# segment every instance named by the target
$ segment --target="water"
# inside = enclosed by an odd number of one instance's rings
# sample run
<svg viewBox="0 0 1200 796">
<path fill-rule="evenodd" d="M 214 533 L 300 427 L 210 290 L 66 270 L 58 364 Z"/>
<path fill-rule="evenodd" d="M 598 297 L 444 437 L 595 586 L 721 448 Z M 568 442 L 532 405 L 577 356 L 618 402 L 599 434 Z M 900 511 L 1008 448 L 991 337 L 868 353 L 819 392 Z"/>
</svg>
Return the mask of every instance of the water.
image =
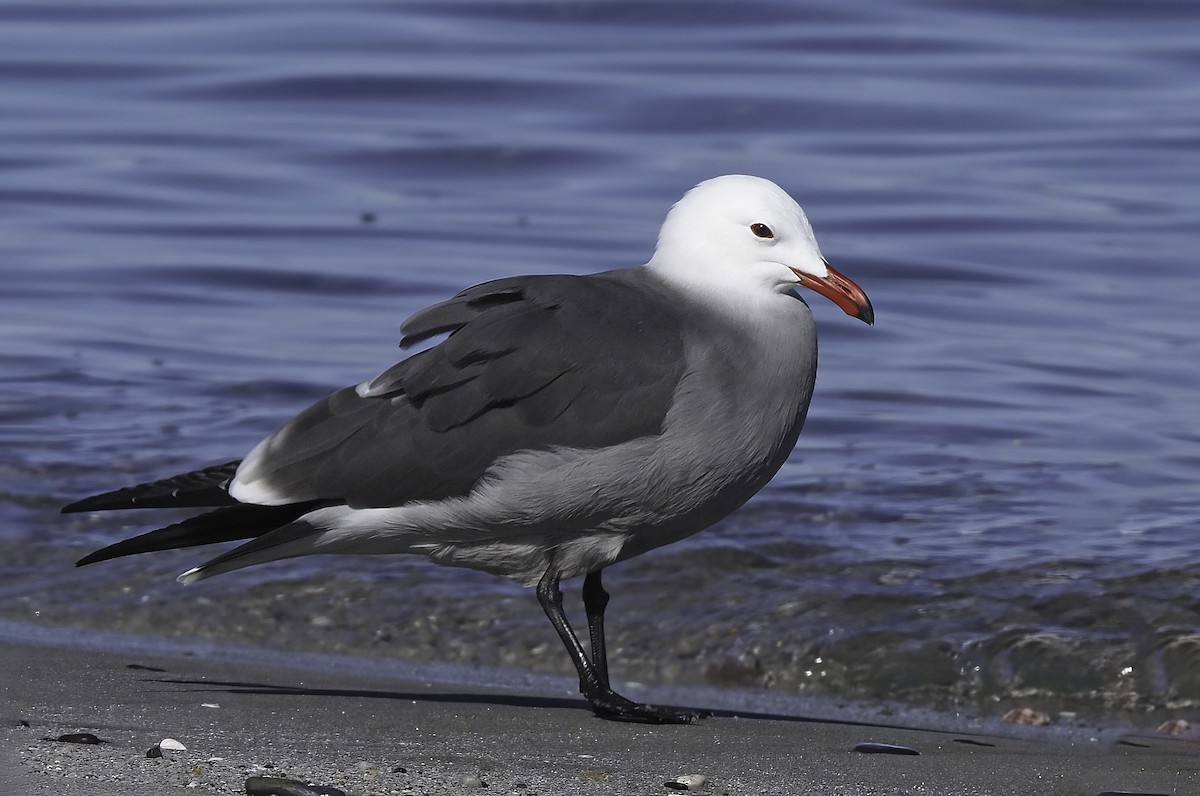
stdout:
<svg viewBox="0 0 1200 796">
<path fill-rule="evenodd" d="M 183 589 L 171 577 L 206 556 L 185 550 L 73 570 L 77 556 L 170 518 L 150 515 L 58 516 L 57 507 L 78 496 L 239 456 L 284 419 L 334 388 L 372 376 L 394 361 L 399 323 L 410 313 L 479 280 L 520 272 L 585 272 L 645 261 L 666 207 L 695 182 L 720 173 L 756 173 L 776 180 L 805 204 L 827 257 L 871 295 L 879 320 L 871 330 L 815 298 L 823 356 L 809 424 L 792 459 L 772 485 L 737 515 L 699 536 L 610 570 L 610 645 L 619 678 L 900 702 L 989 714 L 1015 704 L 1140 722 L 1195 711 L 1200 702 L 1200 434 L 1194 408 L 1200 385 L 1200 286 L 1194 261 L 1200 218 L 1200 8 L 1189 2 L 820 2 L 74 3 L 0 4 L 0 396 L 0 613 L 13 619 L 304 649 L 561 672 L 570 665 L 528 591 L 485 575 L 405 560 L 320 559 L 270 565 Z"/>
</svg>

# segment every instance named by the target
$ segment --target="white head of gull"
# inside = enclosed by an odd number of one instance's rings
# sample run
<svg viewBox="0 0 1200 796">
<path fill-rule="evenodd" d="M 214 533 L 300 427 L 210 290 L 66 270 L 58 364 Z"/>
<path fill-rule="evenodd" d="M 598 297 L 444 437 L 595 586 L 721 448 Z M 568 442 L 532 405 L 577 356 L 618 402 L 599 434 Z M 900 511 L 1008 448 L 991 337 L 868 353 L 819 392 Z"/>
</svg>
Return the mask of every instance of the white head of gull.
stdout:
<svg viewBox="0 0 1200 796">
<path fill-rule="evenodd" d="M 269 561 L 317 553 L 422 554 L 439 563 L 480 569 L 531 584 L 578 670 L 581 690 L 598 716 L 625 721 L 680 724 L 705 714 L 699 711 L 635 703 L 615 693 L 609 684 L 603 622 L 608 597 L 600 580 L 604 567 L 700 531 L 737 509 L 773 477 L 796 443 L 812 396 L 817 357 L 813 315 L 794 289 L 809 288 L 869 324 L 874 312 L 864 292 L 825 262 L 803 210 L 774 182 L 735 174 L 708 180 L 689 191 L 667 214 L 654 255 L 646 265 L 583 276 L 519 276 L 483 283 L 413 315 L 403 324 L 404 346 L 447 335 L 362 384 L 340 390 L 296 416 L 239 460 L 77 501 L 64 512 L 151 507 L 209 507 L 208 513 L 110 545 L 80 560 L 81 565 L 132 554 L 235 540 L 249 540 L 180 576 L 184 584 Z M 581 576 L 591 649 L 581 643 L 563 613 L 560 580 Z"/>
</svg>

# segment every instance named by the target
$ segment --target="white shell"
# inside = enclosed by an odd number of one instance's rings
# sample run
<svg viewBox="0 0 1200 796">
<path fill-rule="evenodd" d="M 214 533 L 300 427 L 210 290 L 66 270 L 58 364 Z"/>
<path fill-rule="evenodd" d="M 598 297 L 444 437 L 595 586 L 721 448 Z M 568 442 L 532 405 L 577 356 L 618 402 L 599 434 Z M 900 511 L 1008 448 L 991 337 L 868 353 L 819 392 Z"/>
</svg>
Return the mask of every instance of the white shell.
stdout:
<svg viewBox="0 0 1200 796">
<path fill-rule="evenodd" d="M 675 781 L 686 786 L 689 791 L 698 790 L 706 784 L 708 780 L 707 776 L 702 774 L 687 774 L 678 776 Z"/>
</svg>

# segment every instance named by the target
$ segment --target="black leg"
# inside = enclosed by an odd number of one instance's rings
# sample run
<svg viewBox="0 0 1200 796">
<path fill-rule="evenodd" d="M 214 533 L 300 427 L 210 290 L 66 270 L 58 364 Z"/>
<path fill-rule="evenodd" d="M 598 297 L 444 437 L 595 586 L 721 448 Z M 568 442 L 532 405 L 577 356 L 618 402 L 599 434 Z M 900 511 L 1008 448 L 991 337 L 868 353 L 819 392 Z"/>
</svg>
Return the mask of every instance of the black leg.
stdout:
<svg viewBox="0 0 1200 796">
<path fill-rule="evenodd" d="M 609 594 L 604 590 L 601 579 L 601 569 L 587 574 L 584 581 L 582 592 L 583 601 L 587 617 L 590 639 L 591 658 L 598 678 L 606 686 L 610 685 L 608 672 L 604 626 L 604 613 L 609 601 Z"/>
<path fill-rule="evenodd" d="M 558 575 L 549 569 L 537 585 L 537 594 L 544 611 L 567 649 L 578 672 L 581 692 L 591 705 L 594 712 L 599 717 L 621 721 L 663 724 L 684 724 L 709 714 L 636 703 L 615 693 L 607 683 L 607 671 L 603 679 L 592 660 L 588 657 L 567 620 L 563 607 Z M 595 634 L 597 628 L 589 609 L 589 625 Z M 602 625 L 599 634 L 601 638 L 599 653 L 603 654 Z M 597 612 L 602 615 L 602 608 Z"/>
</svg>

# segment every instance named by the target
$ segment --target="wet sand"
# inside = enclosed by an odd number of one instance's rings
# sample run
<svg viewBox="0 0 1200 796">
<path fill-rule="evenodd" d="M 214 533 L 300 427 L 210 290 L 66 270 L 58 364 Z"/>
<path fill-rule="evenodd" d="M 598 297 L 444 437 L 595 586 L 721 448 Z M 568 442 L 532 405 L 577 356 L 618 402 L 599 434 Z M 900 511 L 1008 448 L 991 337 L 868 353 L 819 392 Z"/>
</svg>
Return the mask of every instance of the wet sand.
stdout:
<svg viewBox="0 0 1200 796">
<path fill-rule="evenodd" d="M 348 794 L 458 794 L 482 791 L 511 794 L 647 794 L 675 792 L 665 784 L 687 774 L 705 775 L 701 794 L 1093 794 L 1123 792 L 1182 795 L 1200 792 L 1200 742 L 1111 732 L 1012 730 L 973 732 L 788 716 L 749 711 L 723 712 L 694 726 L 653 727 L 596 720 L 562 679 L 487 685 L 440 680 L 425 670 L 418 679 L 362 670 L 350 664 L 305 668 L 303 659 L 262 651 L 259 660 L 207 650 L 184 655 L 137 646 L 70 644 L 71 634 L 22 640 L 7 633 L 0 664 L 4 695 L 0 780 L 6 793 L 150 796 L 183 793 L 244 793 L 248 776 L 287 777 L 341 789 Z M 920 751 L 919 755 L 869 754 L 853 751 L 862 742 L 898 744 Z M 146 755 L 163 737 L 176 739 L 188 748 L 156 759 Z M 105 743 L 88 745 L 46 740 L 81 731 L 93 734 Z"/>
</svg>

